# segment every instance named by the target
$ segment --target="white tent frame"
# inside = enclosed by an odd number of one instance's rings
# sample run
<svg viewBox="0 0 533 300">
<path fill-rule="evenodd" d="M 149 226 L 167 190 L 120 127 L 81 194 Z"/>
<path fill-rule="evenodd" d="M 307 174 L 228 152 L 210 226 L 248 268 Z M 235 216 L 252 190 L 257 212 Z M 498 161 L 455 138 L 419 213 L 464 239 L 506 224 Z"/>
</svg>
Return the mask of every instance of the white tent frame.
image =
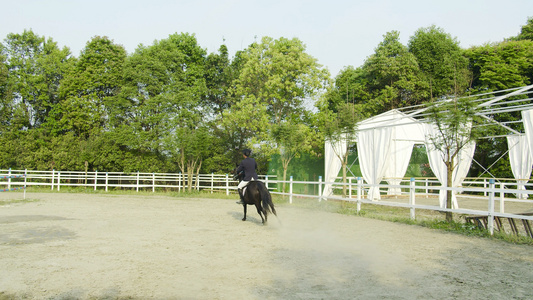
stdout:
<svg viewBox="0 0 533 300">
<path fill-rule="evenodd" d="M 527 135 L 528 147 L 523 148 L 529 150 L 528 154 L 521 154 L 524 158 L 533 156 L 529 149 L 533 149 L 533 127 L 532 123 L 533 117 L 533 85 L 464 97 L 462 97 L 480 103 L 478 115 L 507 130 L 509 134 L 484 138 L 494 138 L 521 135 Z M 378 131 L 389 133 L 404 130 L 408 127 L 415 128 L 429 124 L 427 118 L 426 107 L 422 105 L 408 107 L 392 110 L 360 122 L 358 128 L 357 140 L 365 136 L 373 136 L 370 132 L 374 133 Z M 331 146 L 326 140 L 325 149 L 325 184 L 323 196 L 328 197 L 333 193 L 332 184 L 336 179 L 341 167 L 341 163 L 335 156 L 331 157 Z M 381 167 L 391 161 L 389 148 L 381 152 L 381 157 L 374 157 L 376 161 L 372 161 L 372 166 L 375 178 L 364 179 L 372 185 L 377 185 L 383 178 Z M 522 121 L 525 128 L 524 132 L 520 132 L 510 127 L 509 123 L 499 122 L 496 118 L 500 113 L 522 111 Z M 422 135 L 419 131 L 426 132 L 422 129 L 417 129 L 415 133 L 405 136 L 398 137 L 393 134 L 388 140 L 389 144 L 384 143 L 385 147 L 389 147 L 391 141 L 407 141 L 413 144 L 425 144 L 427 134 Z M 379 187 L 375 186 L 377 190 L 369 191 L 367 198 L 373 200 L 380 200 Z M 470 167 L 474 152 L 473 149 L 469 155 L 464 155 L 463 160 L 469 160 L 466 173 Z M 346 152 L 350 144 L 358 141 L 346 141 Z M 516 178 L 518 182 L 524 182 L 528 178 Z M 516 96 L 525 96 L 524 99 L 511 99 Z M 444 102 L 453 101 L 453 98 L 440 100 Z M 360 164 L 364 164 L 363 159 L 359 157 Z M 393 156 L 392 161 L 398 161 Z M 522 163 L 519 158 L 518 164 Z M 457 206 L 456 201 L 453 206 Z"/>
</svg>

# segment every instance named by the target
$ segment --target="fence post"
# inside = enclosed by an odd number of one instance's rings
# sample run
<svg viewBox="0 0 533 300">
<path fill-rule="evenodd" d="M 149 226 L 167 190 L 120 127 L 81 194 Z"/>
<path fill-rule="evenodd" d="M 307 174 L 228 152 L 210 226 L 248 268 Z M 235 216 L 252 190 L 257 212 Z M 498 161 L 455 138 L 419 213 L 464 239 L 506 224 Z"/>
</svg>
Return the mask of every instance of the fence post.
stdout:
<svg viewBox="0 0 533 300">
<path fill-rule="evenodd" d="M 361 209 L 362 190 L 362 179 L 363 178 L 359 177 L 357 179 L 357 212 L 359 213 Z"/>
<path fill-rule="evenodd" d="M 27 181 L 27 169 L 25 169 L 24 176 L 24 185 L 23 190 L 24 188 L 23 196 L 24 201 L 26 199 L 26 195 Z"/>
<path fill-rule="evenodd" d="M 95 170 L 94 185 L 94 189 L 96 192 L 97 188 L 98 172 L 97 170 L 96 170 Z"/>
<path fill-rule="evenodd" d="M 139 190 L 139 172 L 138 170 L 136 177 L 136 192 L 140 191 Z"/>
<path fill-rule="evenodd" d="M 348 195 L 349 197 L 349 201 L 351 201 L 352 195 L 352 179 L 353 178 L 349 177 L 349 183 L 348 187 L 349 191 Z"/>
<path fill-rule="evenodd" d="M 106 172 L 105 179 L 105 190 L 107 193 L 108 189 L 108 172 Z"/>
<path fill-rule="evenodd" d="M 487 196 L 487 190 L 486 192 L 487 184 L 487 180 L 486 177 L 483 181 L 484 192 L 484 196 Z"/>
<path fill-rule="evenodd" d="M 289 191 L 290 195 L 289 196 L 289 203 L 293 204 L 292 203 L 293 191 L 293 176 L 290 176 L 290 182 Z"/>
<path fill-rule="evenodd" d="M 319 176 L 318 181 L 318 192 L 319 202 L 323 201 L 322 200 L 322 176 Z"/>
<path fill-rule="evenodd" d="M 494 231 L 494 198 L 495 190 L 494 192 L 495 185 L 495 181 L 494 179 L 490 179 L 489 189 L 490 187 L 489 196 L 488 219 L 488 228 L 491 235 L 493 235 Z"/>
<path fill-rule="evenodd" d="M 267 191 L 269 189 L 268 180 L 268 175 L 265 175 L 265 184 Z"/>
<path fill-rule="evenodd" d="M 427 199 L 429 196 L 429 182 L 427 177 L 425 180 L 425 188 L 426 186 L 425 193 Z"/>
<path fill-rule="evenodd" d="M 199 173 L 197 174 L 196 175 L 196 190 L 199 191 L 200 191 L 200 183 L 201 177 Z M 193 177 L 194 179 L 194 174 Z"/>
<path fill-rule="evenodd" d="M 58 171 L 57 176 L 57 191 L 60 191 L 60 171 Z"/>
<path fill-rule="evenodd" d="M 178 177 L 178 192 L 181 192 L 182 176 L 181 172 L 179 172 Z"/>
<path fill-rule="evenodd" d="M 152 192 L 155 192 L 155 174 L 153 171 L 152 176 Z"/>
<path fill-rule="evenodd" d="M 226 185 L 226 195 L 229 195 L 229 178 L 228 174 L 225 175 Z"/>
<path fill-rule="evenodd" d="M 55 170 L 54 168 L 52 172 L 51 185 L 51 190 L 52 192 L 54 188 L 55 176 Z"/>
<path fill-rule="evenodd" d="M 504 208 L 505 205 L 504 200 L 504 195 L 505 183 L 501 182 L 500 185 L 500 190 L 501 188 L 500 195 L 500 213 L 505 213 Z"/>
<path fill-rule="evenodd" d="M 413 176 L 410 180 L 410 192 L 409 203 L 411 207 L 410 208 L 410 216 L 411 220 L 414 220 L 415 218 L 415 206 L 414 208 L 415 202 L 415 179 Z"/>
<path fill-rule="evenodd" d="M 211 178 L 211 194 L 213 193 L 214 187 L 214 174 L 212 171 Z"/>
<path fill-rule="evenodd" d="M 11 186 L 11 168 L 9 168 L 8 173 L 8 182 L 7 189 L 10 190 Z"/>
</svg>

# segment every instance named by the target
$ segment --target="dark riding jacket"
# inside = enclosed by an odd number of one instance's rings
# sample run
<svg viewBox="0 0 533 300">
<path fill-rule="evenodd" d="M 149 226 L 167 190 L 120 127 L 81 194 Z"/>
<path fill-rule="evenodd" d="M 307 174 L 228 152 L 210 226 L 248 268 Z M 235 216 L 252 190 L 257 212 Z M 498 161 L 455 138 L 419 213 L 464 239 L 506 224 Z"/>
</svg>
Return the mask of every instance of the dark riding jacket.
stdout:
<svg viewBox="0 0 533 300">
<path fill-rule="evenodd" d="M 257 164 L 254 158 L 248 157 L 244 159 L 243 159 L 240 164 L 237 168 L 236 170 L 237 174 L 242 171 L 244 171 L 244 176 L 243 181 L 249 181 L 253 179 L 254 180 L 258 180 L 258 176 L 256 172 L 257 166 Z"/>
</svg>

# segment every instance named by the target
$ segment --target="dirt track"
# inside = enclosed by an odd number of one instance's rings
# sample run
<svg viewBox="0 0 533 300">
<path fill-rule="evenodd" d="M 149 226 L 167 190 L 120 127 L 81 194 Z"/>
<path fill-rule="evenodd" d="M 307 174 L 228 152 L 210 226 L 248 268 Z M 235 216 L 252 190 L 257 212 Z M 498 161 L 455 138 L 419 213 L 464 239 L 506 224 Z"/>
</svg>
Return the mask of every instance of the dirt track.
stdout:
<svg viewBox="0 0 533 300">
<path fill-rule="evenodd" d="M 235 200 L 203 199 L 181 199 L 159 196 L 129 196 L 51 193 L 36 194 L 28 193 L 26 197 L 40 201 L 0 206 L 0 298 L 31 299 L 147 299 L 473 299 L 529 299 L 533 293 L 533 247 L 513 245 L 502 242 L 450 234 L 419 227 L 297 208 L 286 205 L 277 207 L 280 222 L 272 216 L 268 226 L 262 226 L 255 210 L 249 206 L 249 220 L 242 223 L 242 207 L 235 204 Z M 21 199 L 22 193 L 0 193 L 0 200 Z"/>
</svg>

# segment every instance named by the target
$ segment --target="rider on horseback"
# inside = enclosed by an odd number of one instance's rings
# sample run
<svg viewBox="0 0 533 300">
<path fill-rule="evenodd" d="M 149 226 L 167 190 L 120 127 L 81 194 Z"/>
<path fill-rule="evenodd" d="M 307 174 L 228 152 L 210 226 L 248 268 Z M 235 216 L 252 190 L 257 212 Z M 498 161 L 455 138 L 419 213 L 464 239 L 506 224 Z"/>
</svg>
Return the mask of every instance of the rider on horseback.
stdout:
<svg viewBox="0 0 533 300">
<path fill-rule="evenodd" d="M 255 159 L 250 157 L 251 151 L 252 150 L 246 149 L 242 151 L 244 158 L 239 165 L 236 170 L 236 175 L 240 172 L 244 172 L 244 177 L 242 181 L 238 185 L 238 191 L 240 196 L 240 200 L 237 204 L 244 204 L 243 191 L 244 187 L 246 187 L 250 181 L 254 180 L 258 180 L 258 176 L 256 172 L 257 166 Z"/>
</svg>

